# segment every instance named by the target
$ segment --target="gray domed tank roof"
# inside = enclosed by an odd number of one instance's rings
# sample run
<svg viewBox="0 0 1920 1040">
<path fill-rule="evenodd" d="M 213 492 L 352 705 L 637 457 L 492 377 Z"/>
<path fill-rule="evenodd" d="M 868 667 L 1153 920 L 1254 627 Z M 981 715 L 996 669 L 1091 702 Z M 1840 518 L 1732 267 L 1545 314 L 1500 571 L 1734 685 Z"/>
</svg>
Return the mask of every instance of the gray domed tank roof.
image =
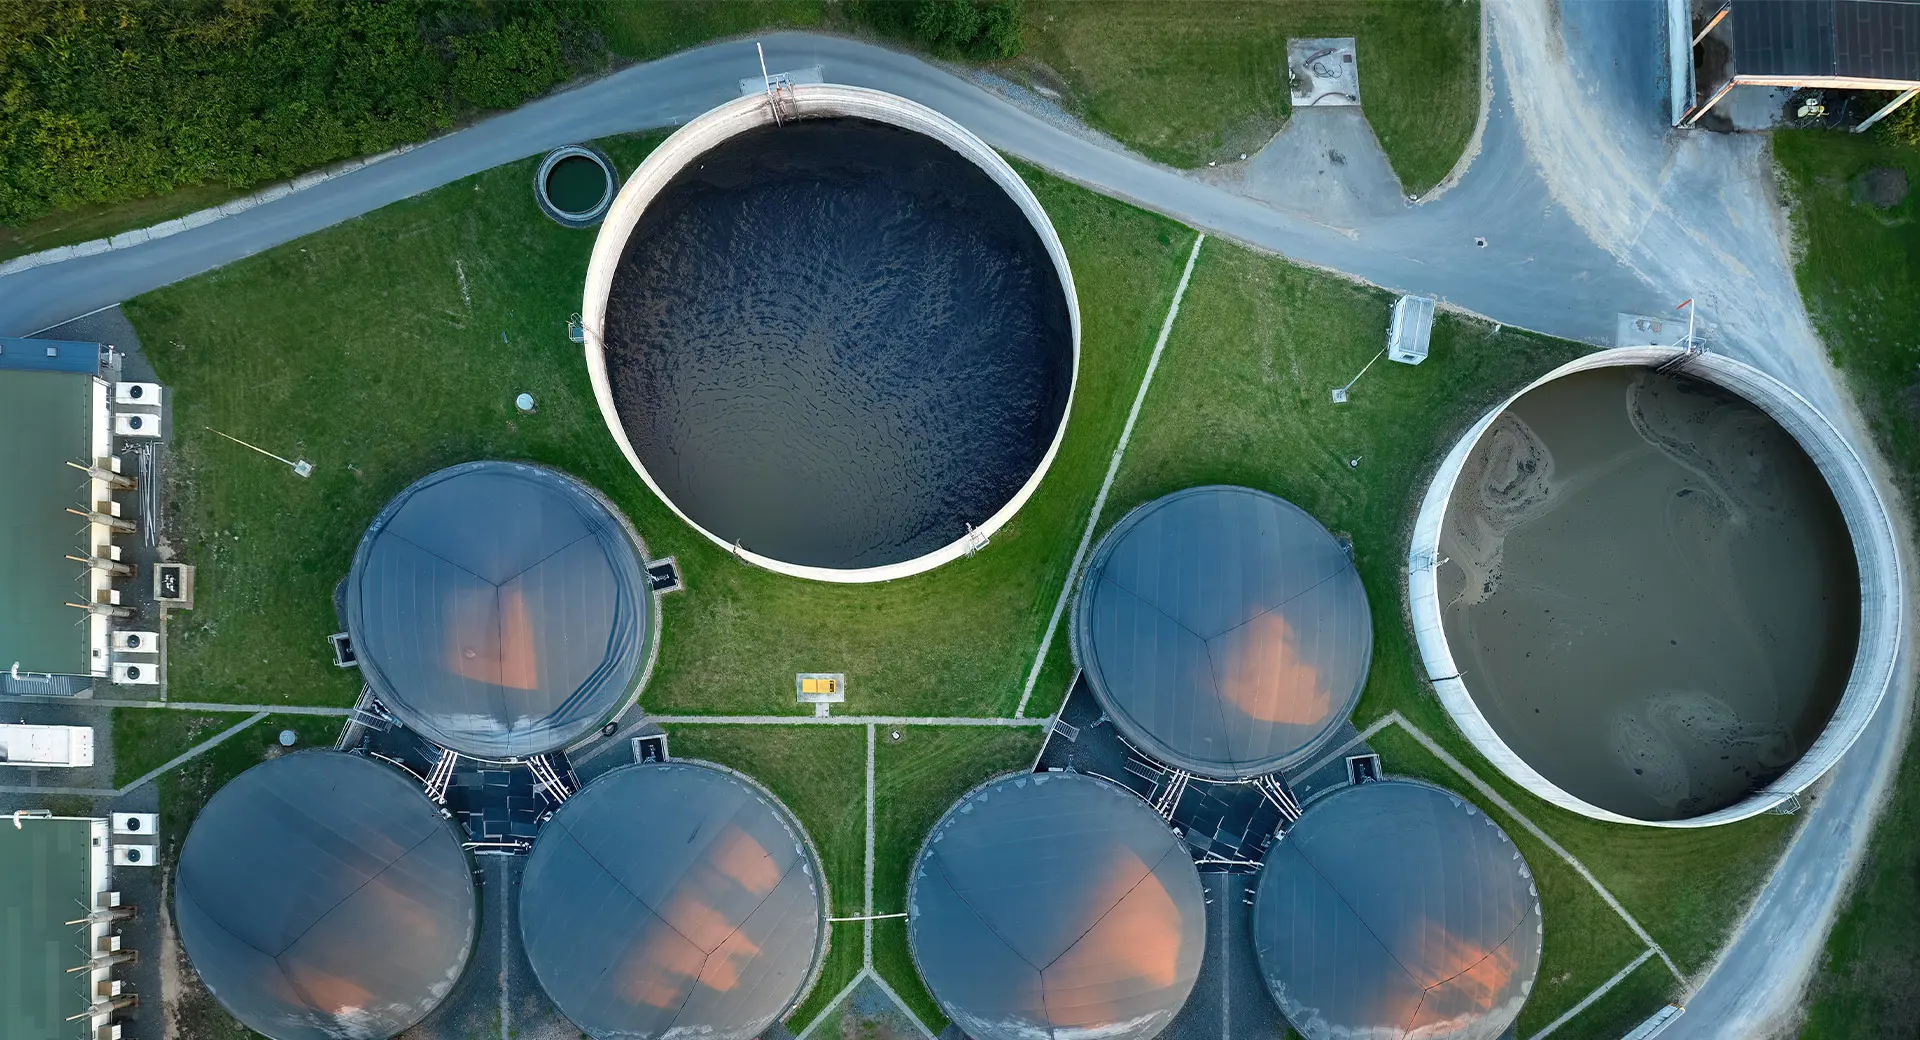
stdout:
<svg viewBox="0 0 1920 1040">
<path fill-rule="evenodd" d="M 384 1040 L 412 1027 L 437 1006 L 461 976 L 475 939 L 477 912 L 472 867 L 453 826 L 406 775 L 379 762 L 332 751 L 304 751 L 269 760 L 242 773 L 215 794 L 194 822 L 180 854 L 174 899 L 175 921 L 188 958 L 214 996 L 244 1025 L 275 1040 Z"/>
<path fill-rule="evenodd" d="M 552 469 L 484 460 L 437 471 L 401 491 L 375 519 L 357 549 L 345 591 L 347 621 L 362 673 L 382 702 L 411 729 L 464 755 L 497 760 L 541 753 L 567 744 L 597 729 L 632 691 L 649 652 L 652 603 L 639 550 L 619 517 L 588 487 Z"/>
<path fill-rule="evenodd" d="M 625 766 L 600 776 L 561 806 L 544 826 L 526 865 L 520 893 L 520 932 L 535 975 L 561 1012 L 596 1040 L 696 1037 L 702 1040 L 751 1040 L 773 1023 L 812 982 L 824 953 L 826 896 L 820 868 L 796 820 L 764 789 L 735 773 L 695 762 Z"/>
<path fill-rule="evenodd" d="M 990 783 L 968 794 L 935 825 L 914 866 L 908 910 L 910 950 L 930 991 L 950 1018 L 973 1040 L 1038 1040 L 1098 1037 L 1104 1040 L 1149 1040 L 1165 1028 L 1185 1003 L 1200 969 L 1206 936 L 1205 904 L 1196 868 L 1166 822 L 1130 792 L 1089 775 L 1061 773 L 1016 776 Z"/>
<path fill-rule="evenodd" d="M 1295 1030 L 1310 1040 L 1361 1037 L 1389 1040 L 1496 1040 L 1515 1022 L 1539 970 L 1543 936 L 1537 892 L 1524 858 L 1502 829 L 1470 803 L 1441 789 L 1403 781 L 1384 781 L 1348 788 L 1316 802 L 1270 851 L 1257 888 L 1253 927 L 1256 952 L 1270 991 Z"/>
<path fill-rule="evenodd" d="M 1299 764 L 1349 716 L 1367 679 L 1373 635 L 1366 595 L 1348 552 L 1318 521 L 1287 501 L 1263 492 L 1230 485 L 1185 489 L 1142 505 L 1123 517 L 1102 540 L 1089 563 L 1073 613 L 1074 650 L 1097 698 L 1125 737 L 1162 761 L 1204 776 L 1238 780 Z"/>
</svg>

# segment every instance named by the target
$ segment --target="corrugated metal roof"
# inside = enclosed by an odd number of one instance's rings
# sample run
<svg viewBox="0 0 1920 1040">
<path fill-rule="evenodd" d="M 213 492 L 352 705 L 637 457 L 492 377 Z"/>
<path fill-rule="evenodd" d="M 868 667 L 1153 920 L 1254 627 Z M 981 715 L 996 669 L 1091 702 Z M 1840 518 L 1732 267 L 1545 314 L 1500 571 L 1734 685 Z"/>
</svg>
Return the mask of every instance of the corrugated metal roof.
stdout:
<svg viewBox="0 0 1920 1040">
<path fill-rule="evenodd" d="M 566 802 L 546 824 L 529 858 L 521 887 L 520 933 L 536 977 L 562 1013 L 594 1038 L 629 1040 L 688 1037 L 704 1040 L 750 1040 L 766 1029 L 797 999 L 824 953 L 825 897 L 818 867 L 795 822 L 767 793 L 735 774 L 693 762 L 628 766 L 602 775 Z"/>
<path fill-rule="evenodd" d="M 617 517 L 584 485 L 556 471 L 528 465 L 489 461 L 463 464 L 430 475 L 401 492 L 373 522 L 356 552 L 346 592 L 347 620 L 362 672 L 379 697 L 410 729 L 463 754 L 495 760 L 541 753 L 566 744 L 598 728 L 632 690 L 648 652 L 652 604 L 639 551 Z"/>
<path fill-rule="evenodd" d="M 1497 1040 L 1516 1020 L 1538 973 L 1543 933 L 1537 891 L 1519 849 L 1490 818 L 1456 795 L 1422 784 L 1389 780 L 1351 787 L 1316 802 L 1268 853 L 1254 907 L 1254 943 L 1269 989 L 1294 1028 L 1309 1040 L 1366 1037 L 1382 1040 Z"/>
<path fill-rule="evenodd" d="M 59 372 L 95 376 L 100 374 L 100 344 L 89 342 L 0 337 L 0 370 Z"/>
<path fill-rule="evenodd" d="M 1182 1008 L 1199 972 L 1205 941 L 1205 905 L 1197 872 L 1186 850 L 1162 819 L 1135 796 L 1107 782 L 1080 773 L 1014 776 L 979 788 L 955 804 L 934 828 L 914 867 L 909 913 L 909 942 L 920 973 L 943 1009 L 973 1040 L 1024 1040 L 1096 1037 L 1106 1040 L 1147 1040 L 1160 1032 Z"/>
<path fill-rule="evenodd" d="M 90 927 L 65 924 L 93 910 L 91 864 L 91 824 L 88 820 L 26 819 L 21 826 L 0 826 L 0 889 L 0 1035 L 10 1040 L 82 1040 L 92 1035 L 89 1020 L 69 1021 L 68 1017 L 83 1014 L 90 1002 L 90 974 L 67 972 L 89 962 Z"/>
<path fill-rule="evenodd" d="M 88 476 L 65 465 L 68 461 L 86 464 L 92 456 L 93 382 L 91 375 L 57 371 L 0 370 L 0 587 L 0 672 L 17 662 L 23 671 L 86 675 L 92 670 L 86 613 L 64 605 L 88 600 L 85 565 L 66 559 L 67 554 L 87 556 L 86 522 L 64 510 L 87 507 Z"/>
<path fill-rule="evenodd" d="M 1071 628 L 1077 656 L 1102 706 L 1127 738 L 1164 762 L 1204 775 L 1234 779 L 1264 774 L 1304 760 L 1350 713 L 1366 681 L 1372 645 L 1371 619 L 1364 590 L 1347 550 L 1310 515 L 1276 496 L 1244 487 L 1210 486 L 1176 492 L 1129 512 L 1103 539 L 1086 570 Z"/>
<path fill-rule="evenodd" d="M 1835 76 L 1920 82 L 1920 5 L 1907 0 L 1733 0 L 1731 17 L 1735 74 L 1746 76 Z"/>
<path fill-rule="evenodd" d="M 375 1040 L 396 1035 L 420 1021 L 446 996 L 463 971 L 475 939 L 478 917 L 471 862 L 461 847 L 461 835 L 408 777 L 381 763 L 336 751 L 307 751 L 276 758 L 248 770 L 216 793 L 192 825 L 181 853 L 174 899 L 175 920 L 189 959 L 215 997 L 244 1025 L 275 1040 Z"/>
</svg>

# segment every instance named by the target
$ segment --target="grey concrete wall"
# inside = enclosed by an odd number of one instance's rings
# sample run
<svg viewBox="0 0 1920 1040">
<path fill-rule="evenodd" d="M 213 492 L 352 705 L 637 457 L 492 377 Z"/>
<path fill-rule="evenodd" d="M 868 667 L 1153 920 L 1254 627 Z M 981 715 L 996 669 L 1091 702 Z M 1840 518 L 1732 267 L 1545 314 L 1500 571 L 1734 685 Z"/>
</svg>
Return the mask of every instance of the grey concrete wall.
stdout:
<svg viewBox="0 0 1920 1040">
<path fill-rule="evenodd" d="M 699 526 L 666 496 L 642 464 L 619 421 L 608 378 L 602 337 L 612 279 L 627 241 L 649 203 L 682 168 L 729 137 L 776 122 L 775 111 L 765 95 L 750 95 L 726 103 L 692 120 L 655 149 L 623 186 L 601 225 L 590 262 L 581 311 L 586 333 L 585 352 L 595 395 L 611 435 L 650 489 L 690 526 L 730 552 L 734 545 Z M 999 154 L 958 123 L 923 105 L 877 90 L 831 84 L 797 85 L 781 96 L 779 119 L 851 116 L 899 126 L 934 138 L 973 162 L 1009 194 L 1039 234 L 1055 266 L 1068 305 L 1074 370 L 1066 412 L 1039 466 L 1009 502 L 975 529 L 974 539 L 984 539 L 1007 523 L 1038 487 L 1056 457 L 1071 414 L 1080 358 L 1081 321 L 1075 288 L 1064 248 L 1038 199 Z M 933 552 L 905 562 L 880 567 L 848 569 L 793 565 L 742 549 L 736 555 L 771 571 L 818 580 L 846 583 L 885 581 L 923 572 L 967 554 L 973 542 L 965 536 Z"/>
<path fill-rule="evenodd" d="M 1416 519 L 1408 558 L 1410 610 L 1420 656 L 1438 697 L 1466 738 L 1506 775 L 1532 793 L 1562 808 L 1604 821 L 1678 828 L 1713 826 L 1755 816 L 1806 790 L 1833 766 L 1863 732 L 1893 682 L 1905 617 L 1904 580 L 1895 534 L 1887 510 L 1862 460 L 1835 427 L 1796 391 L 1756 368 L 1717 354 L 1701 353 L 1685 362 L 1684 373 L 1730 389 L 1757 405 L 1797 439 L 1833 490 L 1852 539 L 1859 563 L 1862 622 L 1852 673 L 1832 719 L 1803 756 L 1765 791 L 1716 812 L 1682 820 L 1651 822 L 1623 816 L 1581 800 L 1546 779 L 1500 739 L 1476 705 L 1454 659 L 1444 633 L 1436 577 L 1440 535 L 1448 505 L 1467 458 L 1494 420 L 1518 397 L 1544 383 L 1577 372 L 1613 366 L 1658 366 L 1684 353 L 1672 347 L 1630 347 L 1590 354 L 1553 370 L 1494 408 L 1470 429 L 1440 463 Z"/>
</svg>

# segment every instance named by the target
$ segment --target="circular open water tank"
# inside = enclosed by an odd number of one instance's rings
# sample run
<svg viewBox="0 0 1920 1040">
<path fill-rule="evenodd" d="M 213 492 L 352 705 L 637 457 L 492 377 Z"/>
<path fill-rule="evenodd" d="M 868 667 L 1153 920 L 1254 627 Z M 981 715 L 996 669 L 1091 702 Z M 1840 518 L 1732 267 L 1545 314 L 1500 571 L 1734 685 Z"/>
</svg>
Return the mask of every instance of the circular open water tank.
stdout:
<svg viewBox="0 0 1920 1040">
<path fill-rule="evenodd" d="M 758 94 L 730 102 L 690 122 L 655 150 L 620 191 L 594 245 L 583 305 L 587 357 L 596 396 L 614 440 L 648 485 L 689 524 L 739 557 L 777 572 L 835 582 L 881 581 L 918 573 L 968 553 L 1009 520 L 1039 485 L 1063 438 L 1077 370 L 1080 317 L 1064 249 L 1034 194 L 995 152 L 953 121 L 923 106 L 875 90 L 807 84 L 783 93 L 777 107 Z"/>
<path fill-rule="evenodd" d="M 1898 556 L 1888 515 L 1861 461 L 1831 424 L 1792 389 L 1750 366 L 1721 356 L 1650 347 L 1595 353 L 1552 371 L 1486 415 L 1444 459 L 1416 520 L 1409 561 L 1410 603 L 1422 659 L 1442 701 L 1469 740 L 1516 783 L 1564 808 L 1603 820 L 1680 827 L 1719 824 L 1757 814 L 1795 797 L 1834 764 L 1866 727 L 1892 679 L 1904 608 Z"/>
</svg>

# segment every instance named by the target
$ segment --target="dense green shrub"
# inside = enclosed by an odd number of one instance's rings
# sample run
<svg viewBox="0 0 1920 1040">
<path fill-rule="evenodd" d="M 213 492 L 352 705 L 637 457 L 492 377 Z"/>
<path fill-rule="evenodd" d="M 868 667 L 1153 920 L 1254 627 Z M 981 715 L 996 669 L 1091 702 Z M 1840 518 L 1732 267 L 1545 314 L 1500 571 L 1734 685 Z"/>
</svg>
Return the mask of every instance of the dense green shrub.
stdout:
<svg viewBox="0 0 1920 1040">
<path fill-rule="evenodd" d="M 426 0 L 0 0 L 0 223 L 12 224 L 74 204 L 118 202 L 205 181 L 244 187 L 422 138 L 449 125 L 465 106 L 510 107 L 566 78 L 559 7 L 545 4 Z"/>
<path fill-rule="evenodd" d="M 860 0 L 849 7 L 855 19 L 887 34 L 909 38 L 937 55 L 985 60 L 1014 57 L 1021 51 L 1022 0 Z"/>
<path fill-rule="evenodd" d="M 452 44 L 457 58 L 452 76 L 456 96 L 479 107 L 498 109 L 510 108 L 528 97 L 541 93 L 567 76 L 553 19 L 515 21 L 499 28 L 455 39 Z"/>
</svg>

